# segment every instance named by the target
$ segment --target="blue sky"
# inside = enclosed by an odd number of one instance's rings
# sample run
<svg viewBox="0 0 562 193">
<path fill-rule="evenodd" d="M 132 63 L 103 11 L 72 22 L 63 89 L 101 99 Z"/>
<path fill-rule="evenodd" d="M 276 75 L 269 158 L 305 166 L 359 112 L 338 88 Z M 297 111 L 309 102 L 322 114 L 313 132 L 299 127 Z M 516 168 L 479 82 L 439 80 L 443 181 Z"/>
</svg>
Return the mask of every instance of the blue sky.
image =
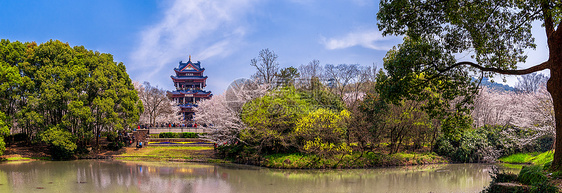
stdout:
<svg viewBox="0 0 562 193">
<path fill-rule="evenodd" d="M 187 61 L 190 54 L 193 61 L 200 61 L 208 76 L 207 89 L 217 94 L 223 92 L 232 80 L 243 77 L 250 77 L 255 71 L 249 64 L 251 59 L 256 57 L 261 49 L 268 48 L 276 53 L 281 67 L 298 66 L 317 59 L 323 64 L 354 64 L 382 66 L 382 59 L 388 49 L 402 41 L 400 37 L 383 37 L 376 27 L 376 14 L 378 10 L 378 1 L 358 0 L 241 0 L 232 1 L 214 0 L 189 0 L 141 1 L 125 0 L 73 1 L 69 0 L 47 1 L 17 1 L 0 1 L 0 38 L 28 42 L 33 41 L 41 43 L 54 38 L 68 43 L 72 46 L 83 45 L 88 49 L 113 54 L 115 61 L 125 63 L 131 79 L 141 82 L 147 81 L 162 88 L 171 90 L 173 86 L 170 76 L 180 60 Z M 530 50 L 527 64 L 520 64 L 521 68 L 544 61 L 548 56 L 543 29 L 537 24 L 535 29 L 537 50 Z M 508 84 L 514 85 L 515 77 L 508 76 Z"/>
</svg>

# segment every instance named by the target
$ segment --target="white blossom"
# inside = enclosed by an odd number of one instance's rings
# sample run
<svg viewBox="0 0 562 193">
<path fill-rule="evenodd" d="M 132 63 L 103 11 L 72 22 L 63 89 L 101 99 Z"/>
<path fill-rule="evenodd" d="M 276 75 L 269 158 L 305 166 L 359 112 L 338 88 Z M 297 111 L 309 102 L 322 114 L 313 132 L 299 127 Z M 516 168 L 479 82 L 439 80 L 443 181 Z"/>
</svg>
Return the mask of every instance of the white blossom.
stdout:
<svg viewBox="0 0 562 193">
<path fill-rule="evenodd" d="M 195 110 L 194 121 L 204 127 L 210 128 L 213 131 L 208 135 L 209 139 L 220 145 L 234 143 L 239 140 L 237 137 L 239 132 L 246 127 L 240 117 L 243 105 L 250 100 L 263 96 L 267 92 L 268 86 L 264 85 L 256 84 L 252 81 L 245 79 L 240 79 L 233 82 L 226 91 L 222 94 L 214 96 L 212 99 L 199 101 Z"/>
</svg>

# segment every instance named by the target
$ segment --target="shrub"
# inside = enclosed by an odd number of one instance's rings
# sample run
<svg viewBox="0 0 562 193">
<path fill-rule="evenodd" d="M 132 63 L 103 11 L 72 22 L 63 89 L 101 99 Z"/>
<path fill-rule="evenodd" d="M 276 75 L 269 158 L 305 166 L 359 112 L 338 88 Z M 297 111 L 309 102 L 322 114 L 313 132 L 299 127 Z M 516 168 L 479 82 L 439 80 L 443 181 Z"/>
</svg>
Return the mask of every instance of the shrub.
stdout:
<svg viewBox="0 0 562 193">
<path fill-rule="evenodd" d="M 116 142 L 118 138 L 118 136 L 117 132 L 108 132 L 106 133 L 107 139 L 110 142 Z"/>
<path fill-rule="evenodd" d="M 491 177 L 493 182 L 498 183 L 513 182 L 517 181 L 518 175 L 510 172 L 500 171 L 496 166 L 492 167 L 492 171 L 490 175 Z"/>
<path fill-rule="evenodd" d="M 537 151 L 541 152 L 545 152 L 550 150 L 554 147 L 553 146 L 555 139 L 555 137 L 550 135 L 546 135 L 541 137 L 536 140 L 537 145 Z"/>
<path fill-rule="evenodd" d="M 496 168 L 498 167 L 493 167 L 491 172 L 490 175 L 492 179 L 489 186 L 485 188 L 482 192 L 483 193 L 493 193 L 514 192 L 525 192 L 526 190 L 519 186 L 508 187 L 504 186 L 499 186 L 498 183 L 511 182 L 516 182 L 517 178 L 517 175 L 512 173 L 504 172 L 499 172 L 501 171 Z"/>
<path fill-rule="evenodd" d="M 42 133 L 40 136 L 41 140 L 46 143 L 49 144 L 51 152 L 51 157 L 56 160 L 63 160 L 70 159 L 74 154 L 74 150 L 78 147 L 74 142 L 75 140 L 73 135 L 69 132 L 65 130 L 60 129 L 55 126 Z"/>
<path fill-rule="evenodd" d="M 169 132 L 165 132 L 158 134 L 157 138 L 198 138 L 200 134 L 192 132 L 175 133 Z M 153 137 L 153 134 L 151 134 L 151 137 Z"/>
<path fill-rule="evenodd" d="M 76 154 L 79 155 L 88 154 L 90 152 L 86 146 L 78 146 L 76 150 L 75 151 Z"/>
<path fill-rule="evenodd" d="M 535 149 L 539 149 L 539 143 L 526 147 L 525 147 L 520 143 L 521 139 L 527 138 L 531 134 L 528 130 L 519 128 L 512 126 L 486 126 L 463 132 L 461 137 L 458 140 L 449 138 L 445 135 L 438 138 L 433 150 L 440 155 L 449 157 L 452 161 L 459 162 L 492 162 L 503 156 L 521 152 L 526 152 Z"/>
<path fill-rule="evenodd" d="M 196 133 L 190 132 L 184 132 L 179 134 L 180 138 L 197 138 L 200 136 Z"/>
<path fill-rule="evenodd" d="M 539 184 L 547 180 L 547 176 L 545 174 L 543 170 L 543 167 L 538 165 L 533 165 L 531 166 L 526 166 L 522 168 L 518 177 L 518 181 L 522 183 L 523 184 L 530 185 Z"/>
<path fill-rule="evenodd" d="M 159 134 L 149 134 L 150 138 L 159 138 Z"/>
<path fill-rule="evenodd" d="M 559 191 L 558 187 L 557 187 L 548 181 L 544 181 L 537 183 L 533 184 L 533 185 L 530 190 L 531 193 L 546 193 L 559 192 Z"/>
<path fill-rule="evenodd" d="M 178 138 L 178 134 L 177 133 L 169 132 L 163 132 L 159 134 L 159 138 Z"/>
<path fill-rule="evenodd" d="M 112 142 L 108 144 L 107 149 L 114 151 L 116 151 L 120 149 L 126 145 L 123 142 L 119 141 L 116 142 Z"/>
</svg>

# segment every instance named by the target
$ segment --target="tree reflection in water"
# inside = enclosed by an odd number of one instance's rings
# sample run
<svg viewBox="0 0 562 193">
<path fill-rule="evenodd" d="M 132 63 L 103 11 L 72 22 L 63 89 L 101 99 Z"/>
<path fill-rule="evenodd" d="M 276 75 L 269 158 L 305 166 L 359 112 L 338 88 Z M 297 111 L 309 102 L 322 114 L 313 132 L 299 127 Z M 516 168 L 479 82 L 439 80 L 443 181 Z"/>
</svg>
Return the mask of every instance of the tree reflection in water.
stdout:
<svg viewBox="0 0 562 193">
<path fill-rule="evenodd" d="M 0 164 L 0 192 L 31 192 L 39 189 L 43 192 L 77 192 L 81 193 L 94 192 L 221 192 L 478 192 L 489 183 L 490 179 L 489 175 L 490 165 L 476 164 L 459 164 L 393 168 L 368 169 L 330 170 L 280 170 L 238 165 L 219 165 L 188 163 L 131 162 L 86 160 L 57 162 L 45 161 L 37 161 L 24 163 L 10 162 Z"/>
</svg>

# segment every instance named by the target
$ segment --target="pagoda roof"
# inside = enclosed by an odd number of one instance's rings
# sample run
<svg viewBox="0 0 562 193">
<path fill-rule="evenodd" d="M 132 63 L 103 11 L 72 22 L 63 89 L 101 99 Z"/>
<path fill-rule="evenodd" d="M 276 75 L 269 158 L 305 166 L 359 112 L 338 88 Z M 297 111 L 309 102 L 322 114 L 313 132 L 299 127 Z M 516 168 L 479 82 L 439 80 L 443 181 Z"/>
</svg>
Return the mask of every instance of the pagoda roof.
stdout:
<svg viewBox="0 0 562 193">
<path fill-rule="evenodd" d="M 192 79 L 196 80 L 201 79 L 205 79 L 208 77 L 206 76 L 171 76 L 172 79 L 178 79 L 187 80 Z"/>
<path fill-rule="evenodd" d="M 198 72 L 204 70 L 204 68 L 201 68 L 200 63 L 200 61 L 198 61 L 195 63 L 194 64 L 191 60 L 191 57 L 189 57 L 189 61 L 185 63 L 182 61 L 179 62 L 179 66 L 176 68 L 174 68 L 175 71 L 182 72 Z"/>
</svg>

